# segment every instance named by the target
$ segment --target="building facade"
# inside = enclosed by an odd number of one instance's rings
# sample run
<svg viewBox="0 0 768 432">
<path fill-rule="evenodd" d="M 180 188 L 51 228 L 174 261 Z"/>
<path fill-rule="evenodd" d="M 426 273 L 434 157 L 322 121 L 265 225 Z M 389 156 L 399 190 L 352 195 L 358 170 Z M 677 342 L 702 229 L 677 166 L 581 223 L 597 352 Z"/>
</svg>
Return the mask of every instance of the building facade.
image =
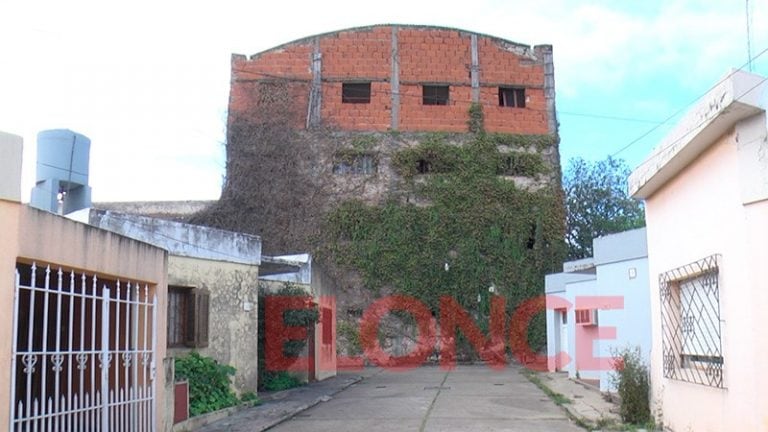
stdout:
<svg viewBox="0 0 768 432">
<path fill-rule="evenodd" d="M 251 56 L 236 55 L 232 56 L 232 78 L 229 108 L 230 125 L 239 116 L 249 116 L 264 100 L 262 90 L 284 78 L 295 85 L 294 99 L 298 123 L 310 128 L 328 123 L 341 130 L 362 131 L 467 132 L 471 103 L 481 104 L 485 112 L 486 131 L 531 134 L 555 134 L 557 129 L 555 113 L 554 72 L 551 45 L 540 45 L 533 47 L 486 35 L 455 29 L 424 26 L 381 25 L 349 29 L 303 38 Z"/>
<path fill-rule="evenodd" d="M 287 284 L 302 288 L 313 300 L 313 306 L 317 308 L 319 315 L 318 321 L 308 331 L 307 346 L 301 357 L 306 357 L 307 365 L 300 365 L 292 372 L 304 381 L 318 381 L 337 376 L 336 324 L 336 290 L 335 281 L 328 276 L 318 264 L 314 263 L 310 254 L 299 254 L 297 255 L 263 257 L 263 262 L 260 289 L 273 293 L 277 293 Z"/>
<path fill-rule="evenodd" d="M 621 350 L 638 348 L 643 359 L 648 362 L 651 348 L 648 264 L 645 228 L 604 236 L 593 240 L 594 257 L 586 259 L 564 263 L 562 273 L 546 275 L 548 370 L 553 371 L 567 371 L 570 378 L 579 378 L 598 385 L 601 391 L 616 391 L 613 379 L 613 359 Z"/>
<path fill-rule="evenodd" d="M 413 25 L 381 25 L 336 31 L 300 39 L 251 56 L 233 55 L 227 136 L 227 175 L 220 200 L 192 218 L 191 222 L 259 235 L 264 241 L 264 254 L 279 255 L 311 251 L 338 283 L 339 318 L 355 324 L 360 311 L 377 298 L 418 282 L 393 282 L 391 277 L 377 276 L 384 289 L 374 289 L 373 278 L 358 271 L 364 266 L 341 267 L 340 253 L 349 243 L 344 239 L 346 227 L 330 226 L 329 220 L 347 205 L 363 205 L 372 215 L 386 206 L 413 213 L 439 208 L 425 230 L 439 230 L 499 248 L 497 262 L 512 262 L 513 249 L 532 256 L 514 269 L 498 263 L 466 291 L 494 283 L 517 303 L 523 295 L 515 276 L 534 272 L 537 282 L 561 260 L 558 239 L 562 238 L 562 209 L 552 46 L 530 46 L 466 30 Z M 459 245 L 460 241 L 430 246 L 441 269 L 446 260 L 456 264 L 453 271 L 432 278 L 425 274 L 436 268 L 427 253 L 413 257 L 422 261 L 407 273 L 428 282 L 459 283 L 468 271 L 482 247 Z M 468 229 L 463 220 L 479 221 L 476 215 L 458 213 L 497 213 L 504 212 L 509 220 L 481 218 L 484 224 L 507 239 L 506 247 Z M 423 233 L 387 248 L 426 249 Z M 461 194 L 461 185 L 478 184 L 470 192 L 477 205 Z M 476 167 L 469 179 L 461 178 L 469 166 Z M 464 209 L 445 204 L 460 201 L 468 202 Z M 446 178 L 451 187 L 440 189 L 439 178 Z M 479 198 L 475 191 L 497 190 Z M 453 222 L 449 225 L 432 223 L 440 218 Z M 402 265 L 391 263 L 385 267 L 391 269 Z"/>
<path fill-rule="evenodd" d="M 766 265 L 768 258 L 768 176 L 766 108 L 768 104 L 768 86 L 765 78 L 742 71 L 733 71 L 708 92 L 660 143 L 648 159 L 633 172 L 629 180 L 630 194 L 645 202 L 651 287 L 652 356 L 651 361 L 652 407 L 656 408 L 656 417 L 671 431 L 768 430 L 766 379 L 761 373 L 768 348 L 761 317 L 768 300 Z"/>
</svg>

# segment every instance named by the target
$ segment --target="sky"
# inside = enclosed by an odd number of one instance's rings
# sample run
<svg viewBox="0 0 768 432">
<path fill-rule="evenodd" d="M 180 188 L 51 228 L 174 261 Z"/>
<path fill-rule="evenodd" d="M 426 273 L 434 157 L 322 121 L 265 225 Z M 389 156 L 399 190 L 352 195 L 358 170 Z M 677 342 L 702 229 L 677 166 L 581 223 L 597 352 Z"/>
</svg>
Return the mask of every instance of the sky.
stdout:
<svg viewBox="0 0 768 432">
<path fill-rule="evenodd" d="M 611 155 L 625 159 L 631 167 L 639 165 L 680 116 L 671 115 L 687 108 L 732 68 L 747 67 L 748 51 L 753 55 L 752 71 L 768 76 L 768 37 L 768 0 L 542 0 L 537 2 L 512 0 L 436 1 L 389 0 L 383 3 L 334 0 L 314 1 L 284 0 L 280 2 L 220 0 L 213 2 L 138 0 L 127 2 L 68 0 L 0 0 L 0 131 L 21 135 L 25 142 L 22 193 L 27 199 L 34 184 L 36 134 L 44 129 L 68 128 L 91 138 L 90 180 L 94 201 L 217 199 L 225 173 L 224 143 L 231 53 L 252 54 L 301 37 L 357 26 L 390 23 L 449 26 L 489 34 L 525 44 L 553 44 L 561 156 L 564 166 L 574 156 L 596 161 Z"/>
</svg>

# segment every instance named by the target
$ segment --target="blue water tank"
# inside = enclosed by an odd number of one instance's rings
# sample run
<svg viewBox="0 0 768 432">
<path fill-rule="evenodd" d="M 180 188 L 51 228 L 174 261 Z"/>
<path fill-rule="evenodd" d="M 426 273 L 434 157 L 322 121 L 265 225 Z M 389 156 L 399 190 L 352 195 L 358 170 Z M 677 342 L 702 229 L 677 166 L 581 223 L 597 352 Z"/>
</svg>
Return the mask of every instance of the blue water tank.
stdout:
<svg viewBox="0 0 768 432">
<path fill-rule="evenodd" d="M 90 187 L 88 186 L 90 139 L 83 135 L 66 129 L 45 130 L 38 134 L 37 145 L 36 185 L 32 192 L 32 197 L 30 203 L 33 207 L 52 212 L 66 214 L 84 208 L 90 207 Z"/>
</svg>

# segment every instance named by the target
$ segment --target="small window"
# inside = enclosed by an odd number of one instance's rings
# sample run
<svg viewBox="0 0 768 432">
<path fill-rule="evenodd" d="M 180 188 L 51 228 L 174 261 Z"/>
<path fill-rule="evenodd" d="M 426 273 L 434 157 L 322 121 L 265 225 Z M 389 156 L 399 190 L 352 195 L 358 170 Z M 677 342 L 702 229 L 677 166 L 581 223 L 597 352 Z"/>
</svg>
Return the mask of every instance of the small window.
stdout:
<svg viewBox="0 0 768 432">
<path fill-rule="evenodd" d="M 342 103 L 351 103 L 366 104 L 370 103 L 371 95 L 371 83 L 342 83 Z"/>
<path fill-rule="evenodd" d="M 499 106 L 506 107 L 511 107 L 524 108 L 526 105 L 525 88 L 506 88 L 500 87 L 498 92 L 499 100 Z"/>
<path fill-rule="evenodd" d="M 209 318 L 209 300 L 210 296 L 207 291 L 185 287 L 168 287 L 167 341 L 168 347 L 187 347 L 202 348 L 208 346 Z"/>
<path fill-rule="evenodd" d="M 333 166 L 333 173 L 341 175 L 351 174 L 354 175 L 370 175 L 375 173 L 377 168 L 376 161 L 373 155 L 369 154 L 361 154 L 350 157 L 338 157 Z"/>
<path fill-rule="evenodd" d="M 419 159 L 417 162 L 417 172 L 420 174 L 426 174 L 431 172 L 432 170 L 432 166 L 431 162 L 425 159 Z"/>
<path fill-rule="evenodd" d="M 423 105 L 448 105 L 449 95 L 449 86 L 433 85 L 423 85 Z"/>
</svg>

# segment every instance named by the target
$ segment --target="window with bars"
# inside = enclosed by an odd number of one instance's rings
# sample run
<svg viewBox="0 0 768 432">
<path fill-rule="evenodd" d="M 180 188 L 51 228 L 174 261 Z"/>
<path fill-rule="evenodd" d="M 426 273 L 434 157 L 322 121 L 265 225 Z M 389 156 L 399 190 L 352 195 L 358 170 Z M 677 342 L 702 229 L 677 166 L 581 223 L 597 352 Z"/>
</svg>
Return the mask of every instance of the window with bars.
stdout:
<svg viewBox="0 0 768 432">
<path fill-rule="evenodd" d="M 168 286 L 167 347 L 184 347 L 203 348 L 208 346 L 209 332 L 209 311 L 210 295 L 208 291 L 194 288 Z"/>
<path fill-rule="evenodd" d="M 722 350 L 719 280 L 720 255 L 713 255 L 703 259 L 660 275 L 660 286 L 662 327 L 663 365 L 664 377 L 720 388 L 724 388 L 723 373 L 724 358 Z"/>
</svg>

